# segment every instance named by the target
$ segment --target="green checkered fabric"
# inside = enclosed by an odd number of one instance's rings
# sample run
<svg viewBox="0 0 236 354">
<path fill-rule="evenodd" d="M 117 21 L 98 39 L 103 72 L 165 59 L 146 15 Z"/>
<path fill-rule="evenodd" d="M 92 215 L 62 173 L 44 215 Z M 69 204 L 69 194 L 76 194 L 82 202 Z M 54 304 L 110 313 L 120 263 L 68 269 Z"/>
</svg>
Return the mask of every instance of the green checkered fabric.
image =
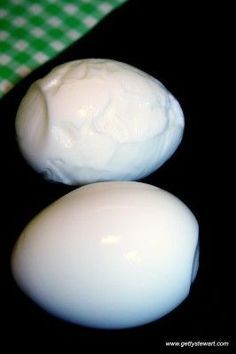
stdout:
<svg viewBox="0 0 236 354">
<path fill-rule="evenodd" d="M 127 0 L 44 0 L 40 1 L 24 0 L 0 0 L 0 97 L 9 91 L 13 86 L 34 69 L 48 60 L 54 57 L 65 48 L 82 36 L 98 23 L 102 18 Z"/>
</svg>

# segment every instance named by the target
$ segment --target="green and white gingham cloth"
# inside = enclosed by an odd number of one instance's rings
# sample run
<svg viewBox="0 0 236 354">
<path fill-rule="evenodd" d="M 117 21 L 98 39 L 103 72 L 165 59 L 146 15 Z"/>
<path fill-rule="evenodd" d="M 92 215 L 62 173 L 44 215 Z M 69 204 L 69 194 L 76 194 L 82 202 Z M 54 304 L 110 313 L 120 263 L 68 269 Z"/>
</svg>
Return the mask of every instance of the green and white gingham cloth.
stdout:
<svg viewBox="0 0 236 354">
<path fill-rule="evenodd" d="M 48 60 L 54 57 L 60 52 L 82 36 L 98 23 L 102 18 L 127 0 L 43 0 L 39 1 L 25 0 L 0 0 L 0 97 L 9 91 L 22 78 L 29 74 L 34 69 Z"/>
</svg>

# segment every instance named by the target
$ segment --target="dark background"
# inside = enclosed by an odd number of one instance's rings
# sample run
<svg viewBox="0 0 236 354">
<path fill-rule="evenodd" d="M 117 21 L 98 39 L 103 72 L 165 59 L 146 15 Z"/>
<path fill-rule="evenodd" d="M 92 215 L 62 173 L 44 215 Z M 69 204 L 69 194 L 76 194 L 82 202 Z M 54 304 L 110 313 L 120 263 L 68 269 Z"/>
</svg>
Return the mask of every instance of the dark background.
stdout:
<svg viewBox="0 0 236 354">
<path fill-rule="evenodd" d="M 0 251 L 1 295 L 1 324 L 0 337 L 6 340 L 8 347 L 15 343 L 20 350 L 31 346 L 33 352 L 42 344 L 47 351 L 49 343 L 59 347 L 65 346 L 65 353 L 79 352 L 94 343 L 97 351 L 106 346 L 114 351 L 119 343 L 126 343 L 122 350 L 136 350 L 142 342 L 146 353 L 167 351 L 165 341 L 205 340 L 228 341 L 233 345 L 230 318 L 231 307 L 229 299 L 232 288 L 232 266 L 229 262 L 230 238 L 234 235 L 226 228 L 228 208 L 224 198 L 226 183 L 222 181 L 222 175 L 227 176 L 227 167 L 222 150 L 226 137 L 219 108 L 221 99 L 219 90 L 223 87 L 218 83 L 224 73 L 220 68 L 219 53 L 224 46 L 224 37 L 220 24 L 225 15 L 221 7 L 215 4 L 209 9 L 200 1 L 174 5 L 168 2 L 129 0 L 127 3 L 104 19 L 98 26 L 56 58 L 32 73 L 0 101 L 1 131 L 1 159 L 2 163 L 1 182 L 2 198 Z M 15 140 L 14 121 L 19 103 L 32 82 L 48 73 L 54 66 L 70 60 L 90 57 L 111 58 L 131 64 L 158 78 L 175 96 L 179 101 L 185 114 L 186 126 L 183 142 L 172 158 L 153 174 L 142 181 L 161 187 L 176 195 L 190 207 L 199 221 L 201 252 L 199 273 L 190 295 L 177 309 L 160 320 L 135 329 L 116 331 L 95 330 L 69 324 L 51 316 L 32 303 L 16 286 L 10 272 L 10 259 L 12 248 L 21 231 L 34 215 L 55 200 L 73 189 L 72 187 L 46 182 L 27 165 L 19 153 Z M 220 348 L 213 351 L 227 351 Z M 208 347 L 203 351 L 211 351 Z"/>
</svg>

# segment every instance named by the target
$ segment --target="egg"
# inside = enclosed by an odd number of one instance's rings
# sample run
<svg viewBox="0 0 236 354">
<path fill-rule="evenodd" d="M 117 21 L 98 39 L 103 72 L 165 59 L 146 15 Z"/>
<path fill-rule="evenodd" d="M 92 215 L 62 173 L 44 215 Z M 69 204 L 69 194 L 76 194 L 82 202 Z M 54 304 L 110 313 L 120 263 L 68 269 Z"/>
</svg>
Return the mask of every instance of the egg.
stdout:
<svg viewBox="0 0 236 354">
<path fill-rule="evenodd" d="M 102 182 L 88 185 L 75 190 L 56 201 L 33 219 L 23 231 L 14 248 L 12 255 L 12 272 L 19 287 L 36 303 L 50 313 L 62 319 L 79 325 L 103 329 L 120 329 L 139 326 L 157 320 L 174 309 L 188 296 L 191 285 L 197 274 L 199 253 L 198 238 L 198 224 L 193 214 L 184 203 L 166 191 L 144 183 L 128 182 Z"/>
<path fill-rule="evenodd" d="M 34 169 L 50 180 L 70 185 L 80 185 L 101 181 L 124 180 L 138 180 L 148 175 L 157 169 L 174 153 L 181 141 L 184 129 L 184 117 L 180 105 L 170 92 L 156 79 L 142 71 L 127 64 L 107 59 L 83 59 L 66 63 L 57 67 L 46 76 L 33 83 L 20 104 L 16 118 L 16 133 L 19 147 L 24 157 Z"/>
</svg>

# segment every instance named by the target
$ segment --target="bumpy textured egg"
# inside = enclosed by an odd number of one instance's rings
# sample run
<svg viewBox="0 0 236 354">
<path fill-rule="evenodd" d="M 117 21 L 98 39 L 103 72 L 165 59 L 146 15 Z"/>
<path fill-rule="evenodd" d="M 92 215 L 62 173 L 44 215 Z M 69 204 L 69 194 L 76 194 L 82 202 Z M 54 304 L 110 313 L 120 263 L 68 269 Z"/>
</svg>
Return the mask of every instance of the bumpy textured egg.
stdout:
<svg viewBox="0 0 236 354">
<path fill-rule="evenodd" d="M 14 249 L 12 257 L 12 271 L 17 283 L 28 296 L 47 311 L 65 320 L 81 325 L 99 328 L 116 329 L 138 326 L 159 319 L 179 305 L 189 294 L 191 284 L 197 274 L 199 249 L 198 244 L 198 223 L 189 209 L 177 198 L 165 191 L 153 186 L 137 182 L 104 182 L 89 185 L 73 191 L 51 205 L 32 220 L 22 233 Z"/>
<path fill-rule="evenodd" d="M 183 113 L 177 101 L 167 89 L 157 80 L 145 73 L 129 65 L 112 60 L 92 59 L 85 59 L 67 63 L 56 68 L 45 77 L 37 81 L 30 87 L 19 108 L 16 119 L 16 130 L 19 146 L 26 160 L 39 172 L 43 174 L 49 179 L 67 184 L 75 185 L 108 180 L 136 180 L 148 175 L 158 168 L 174 153 L 182 138 L 184 127 L 184 120 Z"/>
</svg>

